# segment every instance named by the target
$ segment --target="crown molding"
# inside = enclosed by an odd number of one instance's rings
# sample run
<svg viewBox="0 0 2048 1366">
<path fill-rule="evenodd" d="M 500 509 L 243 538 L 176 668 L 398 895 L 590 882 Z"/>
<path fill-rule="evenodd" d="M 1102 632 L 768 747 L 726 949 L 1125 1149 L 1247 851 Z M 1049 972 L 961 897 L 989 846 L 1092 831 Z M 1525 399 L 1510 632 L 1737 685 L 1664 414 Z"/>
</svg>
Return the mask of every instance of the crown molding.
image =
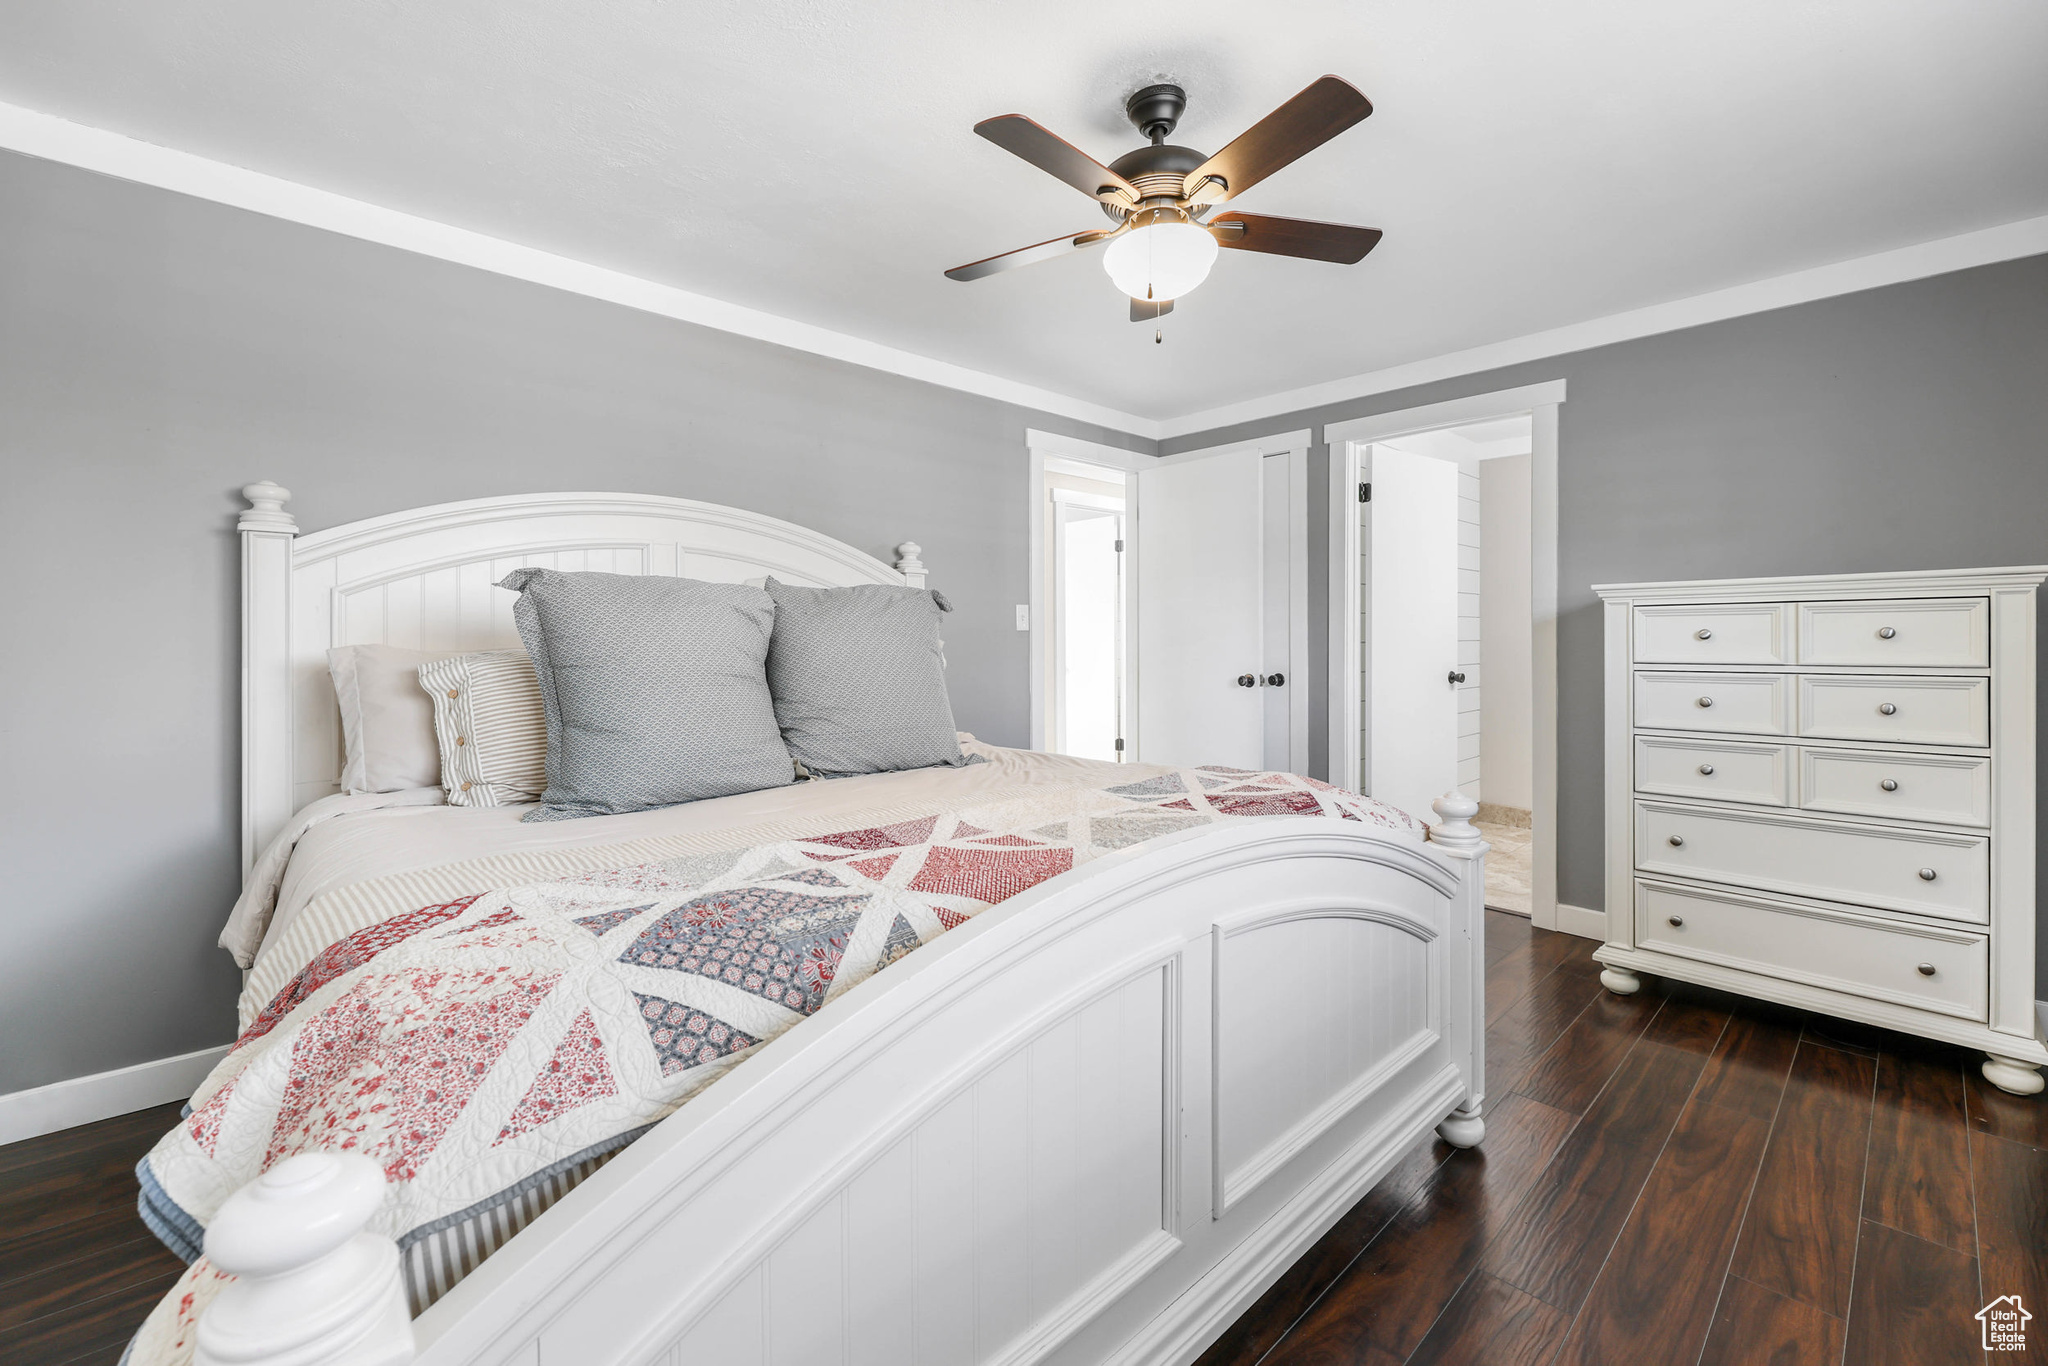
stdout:
<svg viewBox="0 0 2048 1366">
<path fill-rule="evenodd" d="M 2048 253 L 2048 214 L 1998 226 L 1756 281 L 1405 364 L 1275 393 L 1162 421 L 1162 440 L 1175 438 L 1509 366 L 1982 265 Z"/>
<path fill-rule="evenodd" d="M 576 260 L 509 241 L 0 102 L 0 148 L 147 185 L 830 358 L 1156 440 L 1159 422 L 1092 402 Z"/>
<path fill-rule="evenodd" d="M 897 375 L 1081 421 L 1156 442 L 1778 308 L 2048 252 L 2048 215 L 1887 251 L 1165 419 L 1151 418 L 468 230 L 0 102 L 0 149 L 48 160 Z"/>
</svg>

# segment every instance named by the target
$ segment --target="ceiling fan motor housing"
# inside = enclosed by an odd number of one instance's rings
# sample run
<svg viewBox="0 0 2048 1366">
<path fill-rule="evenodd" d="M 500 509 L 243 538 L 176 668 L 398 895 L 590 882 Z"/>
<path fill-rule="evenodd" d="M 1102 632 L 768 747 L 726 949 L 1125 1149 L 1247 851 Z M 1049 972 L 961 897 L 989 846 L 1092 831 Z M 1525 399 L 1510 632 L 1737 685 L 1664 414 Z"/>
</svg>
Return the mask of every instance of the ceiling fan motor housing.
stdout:
<svg viewBox="0 0 2048 1366">
<path fill-rule="evenodd" d="M 1172 133 L 1185 108 L 1186 96 L 1182 88 L 1169 82 L 1144 87 L 1128 97 L 1125 106 L 1127 116 L 1131 122 L 1149 141 L 1161 142 Z"/>
<path fill-rule="evenodd" d="M 1194 149 L 1170 144 L 1159 143 L 1141 147 L 1111 162 L 1110 169 L 1120 175 L 1139 191 L 1144 207 L 1158 207 L 1167 202 L 1178 202 L 1183 196 L 1185 175 L 1207 162 L 1207 155 Z M 1129 211 L 1104 201 L 1103 208 L 1109 217 L 1120 222 Z"/>
</svg>

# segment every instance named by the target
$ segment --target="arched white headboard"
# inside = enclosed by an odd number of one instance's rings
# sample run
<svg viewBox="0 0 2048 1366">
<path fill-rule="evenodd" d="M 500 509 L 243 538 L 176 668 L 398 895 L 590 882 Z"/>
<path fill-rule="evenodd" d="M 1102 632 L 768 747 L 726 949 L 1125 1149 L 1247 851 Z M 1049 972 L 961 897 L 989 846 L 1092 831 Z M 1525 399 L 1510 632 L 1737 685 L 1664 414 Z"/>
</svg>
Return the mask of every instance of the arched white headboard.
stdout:
<svg viewBox="0 0 2048 1366">
<path fill-rule="evenodd" d="M 241 515 L 243 610 L 243 758 L 242 859 L 244 871 L 299 807 L 338 790 L 341 759 L 339 716 L 324 652 L 337 645 L 378 643 L 449 652 L 519 646 L 510 611 L 516 596 L 493 585 L 518 566 L 680 576 L 729 583 L 769 576 L 803 585 L 924 584 L 925 571 L 915 542 L 899 544 L 894 568 L 845 543 L 792 523 L 727 506 L 655 494 L 563 493 L 517 495 L 440 504 L 360 521 L 301 536 L 284 506 L 291 493 L 274 483 L 258 482 L 241 490 L 252 506 Z"/>
</svg>

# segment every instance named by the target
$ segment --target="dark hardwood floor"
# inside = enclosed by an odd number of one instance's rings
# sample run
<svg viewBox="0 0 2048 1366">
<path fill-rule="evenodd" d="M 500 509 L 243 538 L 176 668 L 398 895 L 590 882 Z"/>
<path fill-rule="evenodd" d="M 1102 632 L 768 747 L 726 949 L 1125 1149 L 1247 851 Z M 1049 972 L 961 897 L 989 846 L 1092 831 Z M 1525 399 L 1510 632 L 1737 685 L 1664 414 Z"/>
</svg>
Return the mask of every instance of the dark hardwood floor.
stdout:
<svg viewBox="0 0 2048 1366">
<path fill-rule="evenodd" d="M 1653 978 L 1636 997 L 1614 997 L 1599 986 L 1592 942 L 1535 930 L 1524 919 L 1488 912 L 1488 1134 L 1482 1147 L 1461 1153 L 1433 1140 L 1417 1146 L 1200 1359 L 1198 1366 L 1543 1366 L 1878 1366 L 1986 1362 L 1975 1313 L 1995 1296 L 2018 1293 L 2036 1318 L 2028 1352 L 1996 1354 L 2004 1362 L 2048 1359 L 2048 1104 L 1999 1092 L 1976 1073 L 1977 1054 Z"/>
<path fill-rule="evenodd" d="M 67 1366 L 71 1363 L 114 1363 L 144 1316 L 185 1267 L 139 1222 L 134 1165 L 178 1119 L 180 1106 L 173 1103 L 0 1148 L 0 1366 Z"/>
<path fill-rule="evenodd" d="M 1616 998 L 1599 987 L 1590 941 L 1534 930 L 1519 917 L 1488 913 L 1488 1138 L 1463 1153 L 1433 1141 L 1418 1145 L 1201 1358 L 1200 1366 L 1411 1366 L 1484 1363 L 1488 1366 L 1780 1366 L 1984 1363 L 1974 1313 L 1996 1295 L 2018 1294 L 2037 1317 L 2030 1352 L 1999 1354 L 2002 1361 L 2048 1360 L 2048 1106 L 1996 1091 L 1975 1072 L 1975 1055 L 1869 1028 L 1649 979 L 1639 996 Z M 177 1117 L 175 1104 L 0 1148 L 0 1366 L 116 1362 L 127 1337 L 182 1268 L 137 1221 L 133 1165 Z"/>
</svg>

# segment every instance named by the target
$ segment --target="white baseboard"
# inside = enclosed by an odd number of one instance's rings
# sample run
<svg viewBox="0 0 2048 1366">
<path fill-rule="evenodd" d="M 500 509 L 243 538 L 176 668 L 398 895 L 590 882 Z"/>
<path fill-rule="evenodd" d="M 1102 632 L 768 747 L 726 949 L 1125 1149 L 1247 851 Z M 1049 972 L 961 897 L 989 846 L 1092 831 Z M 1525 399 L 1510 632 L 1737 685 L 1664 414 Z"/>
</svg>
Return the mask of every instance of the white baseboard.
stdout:
<svg viewBox="0 0 2048 1366">
<path fill-rule="evenodd" d="M 8 1144 L 189 1097 L 229 1048 L 225 1045 L 68 1080 L 0 1096 L 0 1144 Z"/>
<path fill-rule="evenodd" d="M 1555 930 L 1583 937 L 1604 941 L 1607 933 L 1606 916 L 1604 912 L 1558 902 Z"/>
</svg>

